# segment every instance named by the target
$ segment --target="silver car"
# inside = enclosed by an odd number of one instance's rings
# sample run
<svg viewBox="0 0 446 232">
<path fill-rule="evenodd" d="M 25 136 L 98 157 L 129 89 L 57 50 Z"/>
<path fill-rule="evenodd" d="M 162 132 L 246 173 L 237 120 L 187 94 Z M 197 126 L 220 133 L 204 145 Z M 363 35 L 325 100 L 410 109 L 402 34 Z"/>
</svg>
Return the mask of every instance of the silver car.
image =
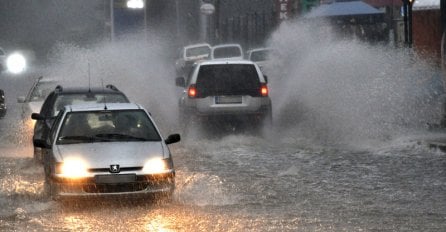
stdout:
<svg viewBox="0 0 446 232">
<path fill-rule="evenodd" d="M 111 196 L 141 196 L 156 194 L 171 196 L 175 186 L 175 172 L 172 157 L 167 145 L 181 140 L 179 134 L 173 134 L 164 140 L 149 113 L 139 105 L 131 103 L 106 103 L 102 104 L 82 105 L 70 105 L 61 110 L 54 123 L 48 141 L 38 140 L 37 145 L 47 148 L 48 152 L 44 154 L 45 190 L 54 200 L 74 197 Z"/>
<path fill-rule="evenodd" d="M 188 125 L 193 121 L 211 122 L 207 124 L 223 124 L 223 126 L 230 124 L 253 124 L 254 127 L 260 126 L 271 125 L 272 121 L 272 108 L 267 85 L 267 77 L 263 75 L 259 68 L 255 63 L 245 60 L 212 60 L 202 62 L 196 65 L 195 68 L 187 79 L 180 77 L 176 79 L 176 85 L 184 88 L 182 95 L 179 101 L 180 119 L 182 125 Z"/>
</svg>

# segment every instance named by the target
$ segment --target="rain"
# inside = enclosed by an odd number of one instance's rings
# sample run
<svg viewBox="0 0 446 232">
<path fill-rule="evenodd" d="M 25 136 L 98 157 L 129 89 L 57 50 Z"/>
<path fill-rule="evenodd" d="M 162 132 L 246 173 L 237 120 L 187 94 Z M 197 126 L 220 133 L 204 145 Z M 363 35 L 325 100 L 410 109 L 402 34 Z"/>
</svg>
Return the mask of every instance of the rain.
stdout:
<svg viewBox="0 0 446 232">
<path fill-rule="evenodd" d="M 26 70 L 19 74 L 3 71 L 0 75 L 0 88 L 5 91 L 7 112 L 0 122 L 0 231 L 443 231 L 446 227 L 446 156 L 441 143 L 444 139 L 444 69 L 431 57 L 427 57 L 388 33 L 383 40 L 362 36 L 368 33 L 345 34 L 330 19 L 316 20 L 299 17 L 296 6 L 291 4 L 290 16 L 277 23 L 276 1 L 259 0 L 241 1 L 224 0 L 204 1 L 143 1 L 147 10 L 128 16 L 120 1 L 62 1 L 48 0 L 43 1 L 5 0 L 0 3 L 0 30 L 8 32 L 8 36 L 0 36 L 0 45 L 6 52 L 19 51 L 27 58 Z M 33 161 L 32 125 L 28 123 L 31 115 L 22 115 L 23 103 L 18 103 L 18 97 L 25 96 L 38 76 L 53 79 L 65 87 L 114 85 L 132 101 L 148 110 L 165 138 L 170 134 L 179 133 L 182 141 L 169 145 L 175 168 L 175 190 L 170 200 L 149 197 L 140 199 L 99 197 L 66 202 L 49 199 L 45 193 L 45 175 L 43 165 Z M 272 103 L 273 127 L 253 131 L 243 127 L 219 128 L 191 127 L 192 133 L 183 133 L 179 111 L 179 100 L 184 89 L 175 85 L 175 62 L 181 47 L 200 42 L 212 44 L 239 43 L 246 50 L 258 47 L 267 47 L 273 49 L 262 72 L 268 77 L 269 96 Z M 212 4 L 216 9 L 211 16 L 199 13 L 202 4 Z M 113 2 L 116 22 L 112 31 L 110 6 Z"/>
</svg>

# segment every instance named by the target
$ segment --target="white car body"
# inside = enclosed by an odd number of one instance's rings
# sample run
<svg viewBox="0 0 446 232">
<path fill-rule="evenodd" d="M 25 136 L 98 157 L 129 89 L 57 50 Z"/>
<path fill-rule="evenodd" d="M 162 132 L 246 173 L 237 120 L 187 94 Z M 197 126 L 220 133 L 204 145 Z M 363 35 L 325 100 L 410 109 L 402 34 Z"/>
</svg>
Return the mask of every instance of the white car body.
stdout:
<svg viewBox="0 0 446 232">
<path fill-rule="evenodd" d="M 252 49 L 247 51 L 247 59 L 252 61 L 254 62 L 262 69 L 270 63 L 270 57 L 269 57 L 272 50 L 271 48 L 255 48 L 257 49 Z"/>
<path fill-rule="evenodd" d="M 51 91 L 55 88 L 57 84 L 57 80 L 39 77 L 33 84 L 26 96 L 22 96 L 18 97 L 18 102 L 22 104 L 22 111 L 21 113 L 22 119 L 26 121 L 31 120 L 31 113 L 36 113 L 40 112 L 40 110 L 45 99 Z"/>
<path fill-rule="evenodd" d="M 55 199 L 75 197 L 110 196 L 138 196 L 157 193 L 162 193 L 170 196 L 173 192 L 175 185 L 174 179 L 175 175 L 172 158 L 167 144 L 172 143 L 179 141 L 179 134 L 176 140 L 172 142 L 171 136 L 164 140 L 149 113 L 139 105 L 131 103 L 109 103 L 101 104 L 68 105 L 61 111 L 56 120 L 50 135 L 51 139 L 44 144 L 49 150 L 44 156 L 45 182 L 46 190 Z M 62 137 L 68 133 L 76 134 L 70 130 L 64 131 L 63 127 L 79 121 L 69 121 L 75 119 L 74 115 L 103 115 L 114 115 L 127 114 L 133 112 L 142 117 L 142 128 L 148 127 L 157 140 L 144 140 L 134 137 L 121 137 L 128 134 L 97 134 L 96 140 L 92 141 L 77 138 Z M 64 167 L 75 161 L 82 162 L 82 167 L 78 167 L 81 174 L 73 174 L 76 172 L 65 171 Z M 93 123 L 104 123 L 109 121 L 95 121 L 91 117 L 83 124 L 91 126 L 91 130 L 97 130 Z M 147 167 L 153 163 L 162 165 L 158 167 Z M 88 133 L 88 129 L 79 133 Z M 112 130 L 117 130 L 117 125 Z M 101 135 L 111 137 L 99 137 Z"/>
<path fill-rule="evenodd" d="M 212 47 L 211 54 L 211 59 L 217 59 L 236 60 L 242 60 L 243 58 L 243 50 L 240 44 L 220 44 L 220 45 L 216 45 Z"/>
<path fill-rule="evenodd" d="M 175 63 L 175 66 L 178 74 L 181 74 L 188 71 L 189 68 L 196 62 L 202 60 L 210 59 L 211 47 L 208 43 L 200 43 L 198 44 L 194 44 L 186 46 L 181 49 L 179 57 Z"/>
</svg>

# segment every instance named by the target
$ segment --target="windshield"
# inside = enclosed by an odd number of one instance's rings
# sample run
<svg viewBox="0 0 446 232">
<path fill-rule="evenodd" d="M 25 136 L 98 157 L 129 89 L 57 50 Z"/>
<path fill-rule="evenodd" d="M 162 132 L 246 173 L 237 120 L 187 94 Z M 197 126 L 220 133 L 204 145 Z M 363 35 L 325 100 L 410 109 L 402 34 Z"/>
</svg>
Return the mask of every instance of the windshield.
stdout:
<svg viewBox="0 0 446 232">
<path fill-rule="evenodd" d="M 56 144 L 66 144 L 81 143 L 102 142 L 125 141 L 161 141 L 161 138 L 151 120 L 143 110 L 122 110 L 118 111 L 105 111 L 71 112 L 67 114 L 60 127 L 61 128 L 57 138 Z"/>
<path fill-rule="evenodd" d="M 215 48 L 213 52 L 213 57 L 216 58 L 225 58 L 238 57 L 242 56 L 240 49 L 241 48 L 235 47 L 222 47 L 220 48 Z"/>
<path fill-rule="evenodd" d="M 54 103 L 54 107 L 52 111 L 52 116 L 56 116 L 58 112 L 62 109 L 67 105 L 83 104 L 90 103 L 125 103 L 129 100 L 122 94 L 112 94 L 106 93 L 94 94 L 90 93 L 88 94 L 84 93 L 80 94 L 69 94 L 59 95 Z"/>
<path fill-rule="evenodd" d="M 190 48 L 186 50 L 186 57 L 192 57 L 201 56 L 205 56 L 205 57 L 209 56 L 211 49 L 207 46 L 201 46 L 203 47 L 198 47 Z"/>
</svg>

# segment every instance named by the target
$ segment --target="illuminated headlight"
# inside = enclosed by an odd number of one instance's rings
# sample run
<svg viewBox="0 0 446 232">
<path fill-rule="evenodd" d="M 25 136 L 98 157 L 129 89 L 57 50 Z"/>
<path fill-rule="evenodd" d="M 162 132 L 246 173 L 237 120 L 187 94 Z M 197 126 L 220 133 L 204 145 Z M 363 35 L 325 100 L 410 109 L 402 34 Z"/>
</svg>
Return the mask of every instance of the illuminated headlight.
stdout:
<svg viewBox="0 0 446 232">
<path fill-rule="evenodd" d="M 148 160 L 145 164 L 143 168 L 143 172 L 149 174 L 162 173 L 170 169 L 170 164 L 169 159 L 153 158 L 155 159 Z"/>
<path fill-rule="evenodd" d="M 86 164 L 81 160 L 74 159 L 70 160 L 67 160 L 62 163 L 58 163 L 56 167 L 56 174 L 58 174 L 62 175 L 66 177 L 73 178 L 86 176 L 88 174 Z"/>
<path fill-rule="evenodd" d="M 23 72 L 26 68 L 26 60 L 24 56 L 18 53 L 14 53 L 9 56 L 8 57 L 6 61 L 7 68 L 9 72 L 16 74 Z"/>
</svg>

